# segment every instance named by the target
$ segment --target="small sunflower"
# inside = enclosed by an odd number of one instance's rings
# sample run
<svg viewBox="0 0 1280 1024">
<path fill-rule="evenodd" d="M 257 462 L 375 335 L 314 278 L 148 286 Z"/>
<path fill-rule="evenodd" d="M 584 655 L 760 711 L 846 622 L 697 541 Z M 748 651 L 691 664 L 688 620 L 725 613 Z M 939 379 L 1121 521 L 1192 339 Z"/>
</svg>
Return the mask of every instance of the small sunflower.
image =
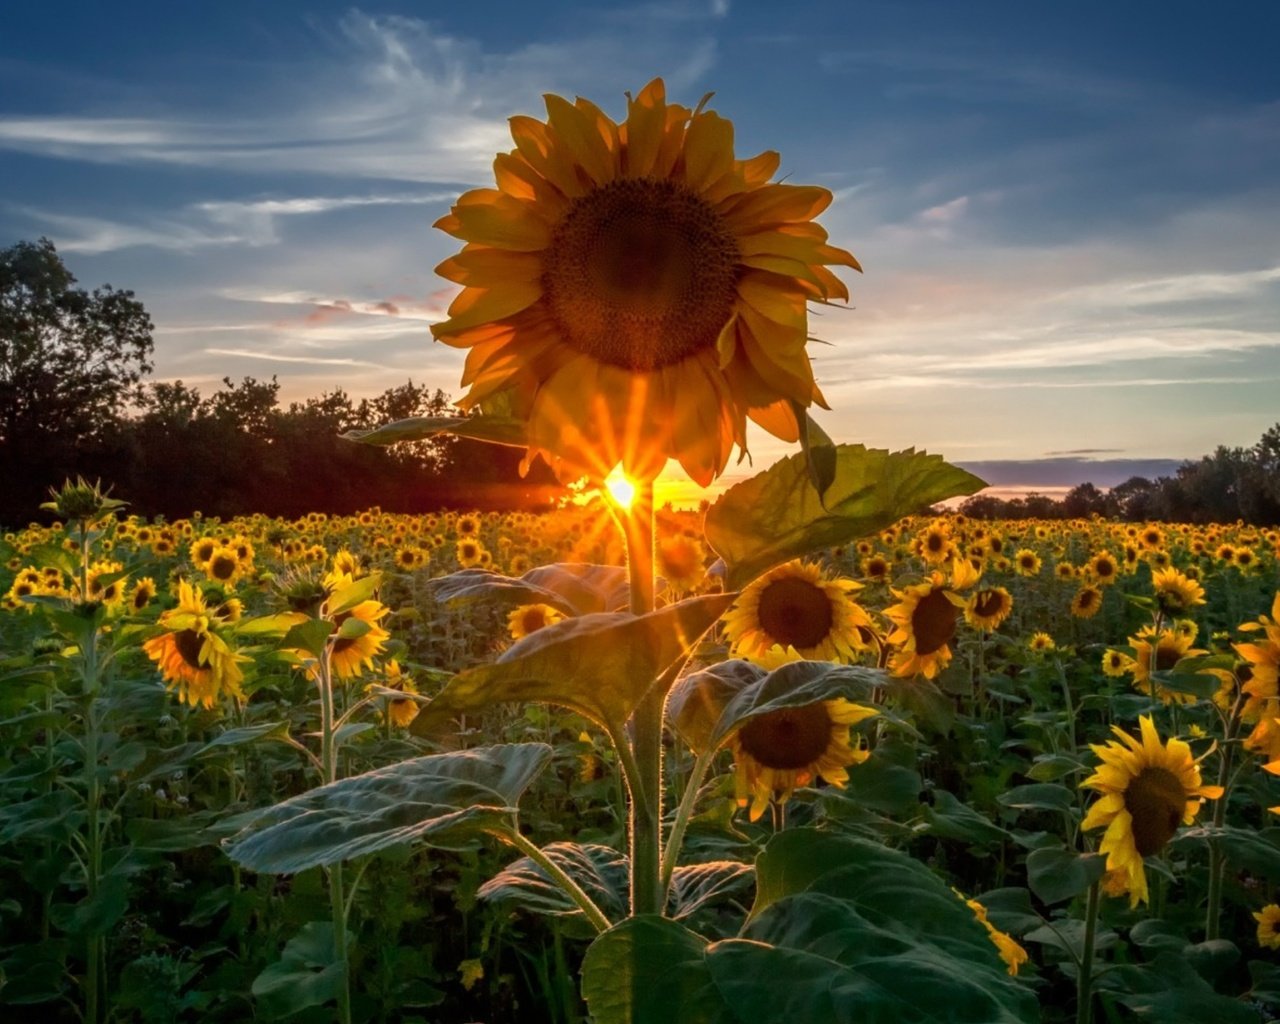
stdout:
<svg viewBox="0 0 1280 1024">
<path fill-rule="evenodd" d="M 1072 616 L 1084 619 L 1092 618 L 1101 607 L 1103 595 L 1101 589 L 1091 584 L 1087 584 L 1079 589 L 1071 601 L 1070 609 Z"/>
<path fill-rule="evenodd" d="M 891 591 L 901 601 L 883 612 L 897 627 L 886 639 L 887 643 L 901 646 L 891 657 L 889 667 L 894 677 L 905 678 L 920 674 L 931 680 L 949 664 L 952 654 L 949 644 L 955 636 L 958 617 L 968 601 L 957 592 L 977 583 L 978 574 L 966 560 L 953 560 L 950 580 L 937 570 L 923 583 Z"/>
<path fill-rule="evenodd" d="M 1090 746 L 1102 763 L 1081 785 L 1102 794 L 1093 804 L 1081 826 L 1086 830 L 1107 827 L 1099 849 L 1107 858 L 1107 870 L 1125 872 L 1131 908 L 1149 901 L 1143 858 L 1159 852 L 1174 835 L 1179 824 L 1192 824 L 1204 798 L 1217 799 L 1224 793 L 1221 787 L 1202 784 L 1198 760 L 1193 758 L 1187 743 L 1174 737 L 1163 743 L 1150 716 L 1140 717 L 1140 740 L 1113 725 L 1113 731 L 1119 740 Z"/>
<path fill-rule="evenodd" d="M 1132 658 L 1120 651 L 1113 649 L 1106 649 L 1102 659 L 1102 668 L 1105 675 L 1116 678 L 1121 677 L 1133 671 L 1134 663 Z"/>
<path fill-rule="evenodd" d="M 1100 551 L 1091 558 L 1085 567 L 1092 579 L 1099 585 L 1104 586 L 1113 584 L 1118 577 L 1120 569 L 1119 563 L 1109 551 Z"/>
<path fill-rule="evenodd" d="M 1257 940 L 1259 945 L 1267 949 L 1280 950 L 1280 905 L 1272 903 L 1263 907 L 1261 911 L 1257 912 L 1252 915 L 1257 922 Z"/>
<path fill-rule="evenodd" d="M 179 605 L 160 614 L 159 624 L 166 631 L 144 642 L 143 651 L 157 664 L 166 683 L 178 692 L 179 699 L 193 706 L 212 707 L 221 694 L 226 693 L 238 700 L 243 699 L 241 688 L 243 675 L 237 663 L 247 659 L 235 653 L 215 630 L 202 595 L 186 580 L 179 582 Z"/>
<path fill-rule="evenodd" d="M 1190 579 L 1176 569 L 1169 568 L 1153 572 L 1152 581 L 1158 606 L 1164 614 L 1172 616 L 1181 616 L 1193 607 L 1205 604 L 1205 590 L 1199 583 Z"/>
<path fill-rule="evenodd" d="M 620 461 L 631 479 L 650 479 L 673 457 L 703 487 L 723 471 L 733 446 L 745 446 L 747 417 L 788 442 L 799 439 L 796 409 L 824 403 L 804 348 L 808 337 L 807 303 L 848 299 L 848 291 L 828 266 L 859 267 L 852 255 L 831 245 L 814 219 L 833 198 L 825 188 L 769 183 L 779 163 L 775 152 L 740 161 L 734 155 L 732 123 L 709 110 L 669 104 L 661 78 L 628 99 L 628 117 L 618 124 L 591 102 L 547 95 L 547 121 L 522 116 L 510 119 L 516 148 L 494 160 L 496 187 L 468 191 L 436 226 L 467 244 L 436 271 L 464 287 L 444 322 L 431 327 L 438 341 L 469 350 L 462 382 L 471 389 L 460 404 L 471 409 L 495 394 L 513 395 L 517 416 L 527 422 L 528 459 L 541 452 L 563 478 L 605 478 Z"/>
<path fill-rule="evenodd" d="M 862 586 L 851 580 L 828 577 L 819 566 L 797 560 L 772 568 L 744 589 L 724 618 L 724 628 L 735 656 L 757 661 L 775 647 L 794 650 L 803 659 L 850 662 L 865 646 L 857 627 L 874 628 L 870 616 L 850 597 Z"/>
<path fill-rule="evenodd" d="M 974 627 L 984 631 L 996 630 L 1010 615 L 1013 605 L 1013 600 L 1007 589 L 1003 587 L 979 589 L 968 602 L 963 610 L 967 622 Z"/>
<path fill-rule="evenodd" d="M 514 640 L 519 640 L 538 630 L 562 620 L 566 617 L 558 609 L 546 604 L 537 603 L 517 606 L 507 617 L 508 630 Z"/>
<path fill-rule="evenodd" d="M 385 714 L 391 724 L 399 728 L 407 728 L 418 715 L 420 708 L 418 702 L 408 697 L 386 697 Z M 384 676 L 380 683 L 388 689 L 416 695 L 418 690 L 412 679 L 404 673 L 396 659 L 391 659 L 384 665 Z"/>
<path fill-rule="evenodd" d="M 750 806 L 749 819 L 758 821 L 771 800 L 784 804 L 796 789 L 820 777 L 832 785 L 843 786 L 848 780 L 847 766 L 865 761 L 870 751 L 851 745 L 850 726 L 876 714 L 876 710 L 841 699 L 834 699 L 803 706 L 764 713 L 751 718 L 731 736 L 729 742 L 735 761 L 735 792 L 739 807 Z"/>
<path fill-rule="evenodd" d="M 1056 644 L 1053 638 L 1050 634 L 1043 632 L 1036 632 L 1032 637 L 1028 643 L 1028 648 L 1035 653 L 1046 653 L 1056 649 Z"/>
<path fill-rule="evenodd" d="M 665 579 L 669 588 L 678 593 L 685 593 L 694 590 L 704 580 L 706 552 L 702 542 L 696 537 L 681 533 L 659 538 L 655 547 L 655 559 L 658 575 Z"/>
<path fill-rule="evenodd" d="M 331 637 L 329 649 L 331 666 L 334 676 L 340 680 L 349 680 L 359 675 L 382 650 L 390 634 L 378 624 L 391 610 L 376 599 L 369 599 L 333 616 L 332 622 L 340 631 Z M 325 614 L 327 605 L 341 606 L 346 590 L 353 582 L 348 576 L 333 589 L 321 607 L 321 613 Z M 341 626 L 349 619 L 360 620 L 368 625 L 368 629 L 357 636 L 341 636 Z"/>
<path fill-rule="evenodd" d="M 479 541 L 470 538 L 459 540 L 456 545 L 456 555 L 459 565 L 463 568 L 473 568 L 484 564 L 485 558 L 489 553 Z"/>
<path fill-rule="evenodd" d="M 1153 627 L 1149 625 L 1130 638 L 1130 645 L 1135 652 L 1128 667 L 1133 675 L 1133 684 L 1137 689 L 1166 703 L 1192 703 L 1197 699 L 1193 694 L 1168 689 L 1153 678 L 1153 673 L 1172 671 L 1182 659 L 1205 654 L 1205 650 L 1192 647 L 1193 639 L 1173 628 L 1162 629 L 1157 636 Z"/>
</svg>

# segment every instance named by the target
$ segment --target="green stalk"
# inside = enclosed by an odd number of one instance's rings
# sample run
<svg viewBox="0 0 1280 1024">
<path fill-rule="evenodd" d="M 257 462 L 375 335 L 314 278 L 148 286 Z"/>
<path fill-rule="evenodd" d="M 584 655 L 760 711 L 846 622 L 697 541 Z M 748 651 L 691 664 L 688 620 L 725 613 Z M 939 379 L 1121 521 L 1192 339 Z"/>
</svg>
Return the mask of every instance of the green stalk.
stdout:
<svg viewBox="0 0 1280 1024">
<path fill-rule="evenodd" d="M 98 781 L 99 739 L 96 716 L 94 709 L 95 698 L 91 693 L 87 698 L 85 721 L 86 732 L 85 741 L 86 822 L 87 842 L 85 873 L 87 899 L 90 903 L 98 896 L 101 874 L 101 839 L 99 815 L 101 797 Z M 101 976 L 104 943 L 102 934 L 92 934 L 87 938 L 85 992 L 85 1024 L 96 1024 L 99 1020 L 99 1003 L 102 983 Z"/>
<path fill-rule="evenodd" d="M 342 861 L 330 866 L 328 876 L 335 957 L 342 966 L 343 975 L 338 994 L 339 1024 L 352 1024 L 348 946 L 346 926 L 347 921 Z M 317 681 L 320 693 L 321 715 L 321 751 L 322 783 L 326 785 L 337 781 L 337 749 L 331 667 L 328 647 L 316 664 Z"/>
<path fill-rule="evenodd" d="M 1086 914 L 1084 944 L 1077 979 L 1077 1024 L 1092 1024 L 1092 972 L 1097 926 L 1099 913 L 1101 880 L 1092 883 L 1089 892 Z"/>
<path fill-rule="evenodd" d="M 637 770 L 631 782 L 630 833 L 631 914 L 661 914 L 663 905 L 661 879 L 662 843 L 661 835 L 663 751 L 662 740 L 665 691 L 654 685 L 642 700 L 634 713 L 632 743 Z M 624 522 L 627 543 L 631 613 L 638 616 L 652 612 L 655 602 L 653 492 L 652 480 L 637 484 L 635 497 Z"/>
<path fill-rule="evenodd" d="M 662 860 L 661 888 L 664 905 L 668 894 L 672 877 L 677 863 L 685 832 L 692 816 L 703 780 L 715 757 L 716 750 L 707 750 L 698 755 L 693 766 L 682 797 L 666 846 Z"/>
<path fill-rule="evenodd" d="M 1215 802 L 1212 820 L 1213 831 L 1209 838 L 1210 856 L 1205 932 L 1205 942 L 1220 938 L 1220 914 L 1225 864 L 1219 834 L 1223 828 L 1230 791 L 1235 732 L 1242 708 L 1243 694 L 1239 694 L 1224 727 L 1224 741 L 1219 766 L 1218 783 L 1223 789 L 1223 795 Z"/>
<path fill-rule="evenodd" d="M 517 849 L 540 867 L 574 902 L 583 912 L 586 918 L 598 932 L 607 931 L 611 926 L 611 922 L 582 888 L 538 847 L 518 831 L 502 832 L 494 831 L 492 835 Z"/>
</svg>

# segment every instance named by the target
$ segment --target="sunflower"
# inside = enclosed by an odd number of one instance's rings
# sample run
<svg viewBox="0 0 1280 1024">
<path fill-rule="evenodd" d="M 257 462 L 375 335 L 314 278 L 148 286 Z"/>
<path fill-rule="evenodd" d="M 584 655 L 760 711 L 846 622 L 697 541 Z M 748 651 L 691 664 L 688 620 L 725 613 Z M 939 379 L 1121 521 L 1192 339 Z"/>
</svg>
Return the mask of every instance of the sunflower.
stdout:
<svg viewBox="0 0 1280 1024">
<path fill-rule="evenodd" d="M 876 714 L 876 710 L 839 698 L 768 712 L 750 718 L 729 740 L 735 763 L 735 793 L 739 807 L 750 805 L 749 819 L 757 821 L 772 800 L 784 804 L 796 789 L 820 777 L 832 785 L 843 786 L 848 780 L 847 766 L 865 761 L 870 751 L 850 744 L 850 726 Z"/>
<path fill-rule="evenodd" d="M 1134 668 L 1134 659 L 1120 651 L 1113 649 L 1106 649 L 1102 659 L 1102 668 L 1105 675 L 1116 678 L 1129 674 Z"/>
<path fill-rule="evenodd" d="M 1056 649 L 1056 644 L 1053 638 L 1050 634 L 1043 632 L 1036 632 L 1032 637 L 1028 643 L 1028 648 L 1035 653 L 1046 653 Z"/>
<path fill-rule="evenodd" d="M 698 538 L 681 533 L 658 539 L 655 548 L 655 558 L 658 575 L 664 578 L 671 589 L 679 593 L 692 591 L 701 583 L 705 575 L 706 550 Z"/>
<path fill-rule="evenodd" d="M 1022 548 L 1014 557 L 1014 571 L 1020 576 L 1038 576 L 1042 566 L 1041 559 L 1031 548 Z"/>
<path fill-rule="evenodd" d="M 1280 950 L 1280 905 L 1274 904 L 1265 905 L 1262 910 L 1252 915 L 1257 922 L 1257 941 L 1260 946 L 1274 950 Z"/>
<path fill-rule="evenodd" d="M 218 545 L 209 559 L 204 565 L 203 570 L 208 578 L 228 586 L 233 585 L 244 572 L 245 567 L 240 561 L 234 549 L 227 545 Z"/>
<path fill-rule="evenodd" d="M 923 583 L 891 591 L 901 602 L 884 610 L 884 614 L 898 627 L 886 638 L 888 643 L 902 645 L 891 657 L 889 667 L 894 676 L 902 678 L 921 674 L 931 680 L 949 664 L 952 654 L 949 644 L 955 635 L 958 616 L 968 602 L 956 592 L 975 584 L 979 576 L 967 561 L 958 559 L 952 562 L 952 576 L 949 582 L 941 572 L 935 571 Z"/>
<path fill-rule="evenodd" d="M 538 630 L 562 620 L 566 616 L 557 609 L 547 604 L 536 603 L 517 606 L 507 617 L 508 630 L 514 640 L 519 640 Z"/>
<path fill-rule="evenodd" d="M 1158 635 L 1152 626 L 1148 625 L 1128 640 L 1135 653 L 1129 665 L 1135 688 L 1166 703 L 1192 703 L 1197 699 L 1193 694 L 1169 689 L 1153 679 L 1152 673 L 1172 671 L 1181 659 L 1206 654 L 1206 650 L 1191 647 L 1194 639 L 1173 628 L 1162 629 Z"/>
<path fill-rule="evenodd" d="M 193 706 L 198 704 L 210 709 L 223 692 L 238 700 L 244 697 L 240 685 L 244 677 L 237 663 L 247 659 L 235 653 L 213 629 L 213 623 L 201 594 L 186 580 L 179 582 L 179 605 L 160 614 L 159 623 L 165 632 L 144 642 L 143 650 L 158 666 L 166 683 L 178 691 L 179 699 Z"/>
<path fill-rule="evenodd" d="M 337 631 L 331 636 L 329 648 L 331 668 L 336 678 L 342 680 L 354 678 L 372 663 L 374 657 L 381 652 L 390 634 L 378 625 L 379 621 L 389 613 L 389 609 L 375 598 L 359 602 L 353 607 L 331 617 Z M 321 613 L 327 615 L 327 607 L 343 605 L 348 588 L 354 584 L 350 577 L 345 577 L 336 585 L 321 607 Z M 366 623 L 368 628 L 358 636 L 341 636 L 341 627 L 350 618 Z"/>
<path fill-rule="evenodd" d="M 205 536 L 192 542 L 189 548 L 189 556 L 192 563 L 198 570 L 205 572 L 208 563 L 219 546 L 217 539 Z"/>
<path fill-rule="evenodd" d="M 463 568 L 472 568 L 484 564 L 484 556 L 489 554 L 480 542 L 470 538 L 459 540 L 456 545 L 456 555 L 459 565 Z"/>
<path fill-rule="evenodd" d="M 409 697 L 390 697 L 386 699 L 385 714 L 392 725 L 401 728 L 407 728 L 418 715 L 420 708 L 418 702 Z M 415 695 L 419 692 L 412 679 L 403 673 L 397 660 L 391 658 L 384 667 L 384 677 L 380 684 L 389 689 Z"/>
<path fill-rule="evenodd" d="M 998 929 L 989 921 L 986 907 L 975 899 L 970 899 L 953 886 L 952 890 L 974 914 L 976 919 L 984 926 L 991 941 L 996 947 L 1007 968 L 1007 973 L 1011 976 L 1016 976 L 1022 963 L 1028 961 L 1028 955 L 1023 947 L 1007 934 Z"/>
<path fill-rule="evenodd" d="M 1091 584 L 1086 584 L 1079 589 L 1071 601 L 1070 609 L 1072 616 L 1085 619 L 1092 618 L 1100 609 L 1102 602 L 1102 592 L 1098 587 Z"/>
<path fill-rule="evenodd" d="M 1280 714 L 1280 590 L 1273 600 L 1270 617 L 1262 614 L 1256 621 L 1243 624 L 1240 629 L 1247 632 L 1262 632 L 1262 636 L 1253 642 L 1234 644 L 1234 649 L 1245 661 L 1240 671 L 1241 691 L 1245 698 L 1242 717 L 1245 722 L 1256 723 L 1252 734 L 1243 742 L 1250 750 L 1265 751 L 1271 759 L 1280 758 L 1280 727 L 1275 726 Z"/>
<path fill-rule="evenodd" d="M 951 538 L 950 527 L 944 522 L 933 522 L 917 536 L 913 545 L 917 555 L 932 565 L 940 565 L 948 560 L 954 552 L 954 543 Z"/>
<path fill-rule="evenodd" d="M 471 389 L 459 404 L 470 409 L 503 392 L 512 396 L 517 416 L 527 421 L 528 462 L 541 452 L 563 478 L 605 478 L 620 461 L 631 479 L 651 479 L 672 456 L 704 487 L 724 469 L 734 444 L 744 448 L 747 417 L 787 442 L 799 439 L 796 406 L 825 405 L 806 355 L 808 301 L 848 300 L 847 290 L 827 265 L 860 266 L 848 252 L 827 244 L 827 233 L 812 221 L 832 200 L 826 188 L 769 183 L 780 159 L 772 151 L 742 162 L 733 157 L 733 124 L 711 111 L 668 104 L 661 78 L 628 100 L 628 117 L 619 125 L 588 101 L 545 96 L 549 120 L 511 118 L 515 149 L 494 159 L 497 188 L 468 191 L 436 226 L 467 244 L 436 271 L 463 286 L 445 322 L 431 327 L 438 340 L 469 350 L 463 379 Z"/>
<path fill-rule="evenodd" d="M 981 630 L 988 631 L 997 629 L 1011 613 L 1013 601 L 1007 589 L 1003 587 L 979 589 L 965 606 L 964 613 L 967 623 Z"/>
<path fill-rule="evenodd" d="M 1174 737 L 1163 743 L 1150 716 L 1140 717 L 1140 740 L 1116 726 L 1111 727 L 1119 740 L 1090 746 L 1103 763 L 1080 785 L 1103 794 L 1090 809 L 1081 826 L 1086 830 L 1107 826 L 1099 849 L 1107 858 L 1107 869 L 1126 872 L 1131 907 L 1149 900 L 1143 858 L 1159 852 L 1172 837 L 1180 823 L 1191 824 L 1204 798 L 1217 799 L 1223 795 L 1223 787 L 1202 785 L 1199 765 L 1185 742 Z"/>
<path fill-rule="evenodd" d="M 1095 582 L 1099 585 L 1109 585 L 1115 582 L 1119 573 L 1119 563 L 1109 551 L 1099 551 L 1086 564 L 1085 568 Z"/>
<path fill-rule="evenodd" d="M 130 593 L 129 604 L 134 611 L 141 611 L 148 605 L 155 596 L 157 591 L 155 581 L 150 577 L 144 577 L 136 581 Z"/>
<path fill-rule="evenodd" d="M 1205 591 L 1199 583 L 1188 578 L 1174 567 L 1153 572 L 1152 581 L 1158 606 L 1164 614 L 1174 616 L 1182 615 L 1191 608 L 1205 603 Z"/>
<path fill-rule="evenodd" d="M 724 617 L 724 629 L 735 656 L 757 661 L 775 647 L 796 652 L 802 659 L 850 662 L 864 646 L 857 627 L 874 627 L 868 613 L 850 597 L 862 586 L 845 578 L 830 578 L 816 565 L 796 560 L 773 568 L 747 586 Z"/>
<path fill-rule="evenodd" d="M 868 579 L 875 582 L 888 582 L 891 570 L 891 564 L 885 556 L 878 554 L 873 554 L 861 560 L 861 569 L 864 576 Z"/>
</svg>

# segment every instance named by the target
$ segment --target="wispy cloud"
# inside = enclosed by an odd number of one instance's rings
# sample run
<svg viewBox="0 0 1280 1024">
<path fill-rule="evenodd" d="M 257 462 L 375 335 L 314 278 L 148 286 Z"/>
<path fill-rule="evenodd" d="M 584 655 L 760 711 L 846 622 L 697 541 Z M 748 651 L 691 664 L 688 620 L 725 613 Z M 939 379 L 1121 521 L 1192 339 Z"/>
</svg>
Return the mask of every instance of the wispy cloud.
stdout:
<svg viewBox="0 0 1280 1024">
<path fill-rule="evenodd" d="M 257 115 L 223 108 L 212 97 L 205 109 L 156 117 L 123 112 L 110 116 L 0 116 L 0 148 L 61 158 L 106 163 L 158 163 L 264 174 L 285 172 L 423 182 L 474 182 L 485 178 L 494 152 L 511 146 L 505 119 L 513 110 L 536 108 L 542 91 L 571 91 L 621 76 L 639 83 L 654 75 L 652 51 L 661 50 L 669 84 L 678 91 L 699 78 L 715 63 L 715 37 L 691 31 L 689 17 L 631 25 L 630 32 L 591 32 L 556 43 L 532 42 L 505 52 L 489 52 L 474 41 L 447 33 L 422 20 L 398 15 L 380 16 L 352 10 L 327 37 L 328 49 L 298 73 L 308 86 L 259 98 Z M 712 2 L 697 9 L 678 7 L 713 22 L 727 13 L 727 4 Z"/>
<path fill-rule="evenodd" d="M 221 348 L 206 348 L 205 352 L 212 355 L 225 356 L 247 359 L 283 363 L 334 366 L 366 367 L 381 370 L 393 370 L 396 368 L 377 363 L 349 358 L 330 358 L 314 356 L 299 356 L 245 349 Z"/>
</svg>

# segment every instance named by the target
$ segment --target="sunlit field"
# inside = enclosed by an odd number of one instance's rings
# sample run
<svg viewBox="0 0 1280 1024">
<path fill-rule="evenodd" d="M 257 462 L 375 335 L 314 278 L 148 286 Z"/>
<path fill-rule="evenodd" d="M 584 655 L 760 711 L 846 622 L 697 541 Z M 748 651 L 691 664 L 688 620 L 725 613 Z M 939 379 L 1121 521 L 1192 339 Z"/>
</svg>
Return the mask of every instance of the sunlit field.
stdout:
<svg viewBox="0 0 1280 1024">
<path fill-rule="evenodd" d="M 597 651 L 598 669 L 528 687 L 535 702 L 504 702 L 469 713 L 421 714 L 454 674 L 528 651 L 538 636 L 627 606 L 621 510 L 603 495 L 548 515 L 459 513 L 142 521 L 119 508 L 4 536 L 0 841 L 6 1018 L 73 1019 L 88 938 L 104 937 L 103 964 L 118 1020 L 329 1019 L 337 982 L 322 853 L 354 843 L 345 892 L 352 1003 L 360 1020 L 585 1019 L 576 979 L 594 927 L 533 861 L 482 837 L 480 784 L 416 804 L 412 786 L 351 801 L 273 849 L 236 854 L 262 810 L 317 787 L 427 755 L 512 744 L 544 752 L 545 770 L 519 778 L 520 830 L 579 882 L 601 914 L 616 921 L 627 907 L 624 779 L 591 693 L 617 686 L 618 653 Z M 923 959 L 931 971 L 966 969 L 964 998 L 1049 1020 L 1071 1019 L 1086 956 L 1099 1005 L 1150 1020 L 1252 1020 L 1277 981 L 1279 833 L 1267 808 L 1280 802 L 1276 692 L 1277 531 L 1252 528 L 1082 521 L 985 522 L 950 515 L 907 518 L 867 538 L 771 569 L 698 641 L 667 705 L 666 805 L 685 835 L 668 900 L 674 922 L 715 942 L 738 934 L 741 908 L 775 899 L 758 877 L 787 835 L 802 837 L 807 913 L 787 919 L 795 941 L 819 949 L 844 932 L 877 939 L 873 957 Z M 699 512 L 657 513 L 658 609 L 725 589 L 724 565 L 708 545 Z M 825 700 L 769 710 L 764 671 L 796 657 L 810 687 L 826 678 Z M 719 693 L 733 681 L 758 707 L 703 763 Z M 846 891 L 856 891 L 856 923 L 830 921 Z M 275 859 L 285 875 L 240 866 Z M 328 680 L 316 674 L 328 644 Z"/>
</svg>

